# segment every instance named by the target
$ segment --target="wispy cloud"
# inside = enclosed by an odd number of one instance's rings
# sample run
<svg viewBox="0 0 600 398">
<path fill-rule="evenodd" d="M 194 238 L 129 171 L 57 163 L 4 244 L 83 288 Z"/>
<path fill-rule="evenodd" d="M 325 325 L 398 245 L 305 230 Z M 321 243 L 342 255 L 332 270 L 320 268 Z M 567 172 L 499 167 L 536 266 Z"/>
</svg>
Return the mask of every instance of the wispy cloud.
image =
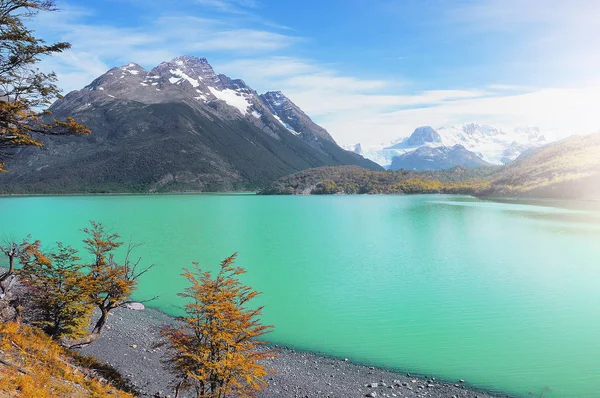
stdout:
<svg viewBox="0 0 600 398">
<path fill-rule="evenodd" d="M 169 14 L 162 14 L 147 20 L 136 26 L 118 26 L 94 22 L 94 11 L 83 8 L 64 5 L 60 12 L 40 14 L 34 22 L 34 28 L 45 37 L 53 37 L 57 40 L 66 41 L 72 43 L 72 49 L 65 54 L 45 59 L 43 65 L 45 69 L 56 71 L 60 81 L 66 91 L 80 88 L 111 67 L 132 61 L 147 67 L 151 67 L 161 62 L 182 54 L 221 55 L 228 57 L 252 56 L 262 55 L 287 48 L 303 39 L 301 38 L 251 26 L 245 27 L 238 21 L 233 22 L 222 18 Z M 255 2 L 241 1 L 223 2 L 249 7 L 255 6 Z"/>
<path fill-rule="evenodd" d="M 345 118 L 336 113 L 322 123 L 333 131 L 347 131 L 346 137 L 370 144 L 393 142 L 394 138 L 408 136 L 417 126 L 430 125 L 435 127 L 470 122 L 486 123 L 509 129 L 519 126 L 534 125 L 539 127 L 551 138 L 558 138 L 573 134 L 582 134 L 600 131 L 600 124 L 594 109 L 600 98 L 600 86 L 563 89 L 544 89 L 521 94 L 488 96 L 481 98 L 471 98 L 437 102 L 428 107 L 410 108 L 389 112 L 374 112 L 364 111 L 356 117 Z M 370 137 L 358 133 L 362 130 L 371 129 L 377 125 L 377 134 Z M 350 139 L 343 142 L 349 144 L 354 141 Z"/>
<path fill-rule="evenodd" d="M 560 0 L 469 0 L 456 7 L 449 7 L 444 15 L 455 31 L 470 35 L 475 38 L 485 34 L 495 35 L 499 50 L 507 57 L 506 62 L 528 69 L 532 73 L 554 80 L 572 80 L 577 77 L 582 81 L 596 75 L 600 65 L 600 41 L 593 39 L 600 36 L 600 2 L 587 0 L 564 1 Z"/>
<path fill-rule="evenodd" d="M 258 7 L 258 2 L 254 0 L 193 0 L 198 4 L 205 6 L 214 8 L 220 11 L 232 13 L 244 13 L 248 12 L 248 9 L 252 9 Z"/>
<path fill-rule="evenodd" d="M 600 69 L 600 43 L 592 39 L 600 34 L 600 22 L 596 17 L 600 11 L 600 3 L 589 6 L 587 1 L 532 0 L 527 2 L 516 0 L 467 0 L 442 12 L 451 32 L 469 37 L 489 33 L 506 37 L 519 35 L 506 59 L 507 63 L 526 65 L 542 75 L 552 68 L 567 68 L 582 83 L 574 84 L 535 87 L 492 76 L 485 82 L 474 87 L 449 83 L 442 89 L 424 89 L 425 85 L 398 72 L 393 79 L 373 73 L 348 72 L 347 65 L 327 63 L 294 55 L 297 48 L 311 41 L 259 17 L 261 4 L 252 0 L 184 0 L 193 2 L 203 10 L 216 10 L 216 13 L 177 14 L 158 6 L 156 14 L 125 26 L 96 22 L 94 12 L 84 8 L 64 6 L 61 13 L 40 15 L 36 28 L 46 35 L 71 42 L 74 49 L 59 56 L 45 59 L 45 68 L 56 71 L 65 90 L 79 89 L 111 67 L 133 61 L 149 67 L 182 54 L 207 56 L 217 71 L 243 80 L 259 91 L 282 90 L 307 113 L 330 131 L 336 140 L 342 144 L 387 142 L 409 134 L 419 125 L 439 126 L 467 122 L 491 123 L 504 127 L 519 125 L 537 125 L 546 131 L 562 134 L 591 132 L 600 129 L 596 106 L 600 101 L 600 83 L 591 79 Z M 396 53 L 394 59 L 407 60 Z"/>
<path fill-rule="evenodd" d="M 218 69 L 230 74 L 243 77 L 254 86 L 266 89 L 280 89 L 312 117 L 329 130 L 340 144 L 362 143 L 366 146 L 387 143 L 408 135 L 418 126 L 429 125 L 440 127 L 445 125 L 471 122 L 490 123 L 510 130 L 516 126 L 535 125 L 540 127 L 550 136 L 564 136 L 569 134 L 594 132 L 600 130 L 600 120 L 596 115 L 595 104 L 600 103 L 600 83 L 574 88 L 541 88 L 495 83 L 488 84 L 481 88 L 433 90 L 417 90 L 413 82 L 375 79 L 364 79 L 343 75 L 332 66 L 291 57 L 270 57 L 262 59 L 242 59 L 218 65 Z"/>
</svg>

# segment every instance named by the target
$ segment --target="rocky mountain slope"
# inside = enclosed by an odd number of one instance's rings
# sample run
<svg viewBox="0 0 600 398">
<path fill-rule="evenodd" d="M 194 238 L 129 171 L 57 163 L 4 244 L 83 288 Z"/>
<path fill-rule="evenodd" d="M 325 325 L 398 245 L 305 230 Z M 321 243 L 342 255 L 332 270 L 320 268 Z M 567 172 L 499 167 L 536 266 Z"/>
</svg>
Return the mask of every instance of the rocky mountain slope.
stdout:
<svg viewBox="0 0 600 398">
<path fill-rule="evenodd" d="M 494 178 L 489 187 L 478 194 L 488 196 L 567 198 L 600 200 L 600 134 L 593 134 L 588 136 L 574 137 L 540 148 L 530 150 L 519 157 L 511 164 L 503 168 Z"/>
<path fill-rule="evenodd" d="M 507 164 L 511 162 L 528 149 L 540 147 L 549 143 L 537 127 L 517 128 L 509 132 L 491 126 L 471 123 L 460 125 L 440 128 L 436 130 L 429 126 L 419 127 L 408 137 L 399 141 L 395 144 L 390 146 L 363 150 L 360 145 L 348 149 L 354 150 L 384 167 L 389 168 L 394 157 L 398 157 L 410 152 L 414 152 L 420 148 L 425 147 L 433 148 L 444 147 L 449 148 L 460 145 L 487 163 L 496 164 Z M 432 164 L 432 169 L 440 168 Z"/>
<path fill-rule="evenodd" d="M 161 64 L 149 71 L 134 63 L 111 69 L 81 90 L 69 93 L 51 107 L 54 117 L 72 116 L 92 130 L 93 134 L 83 137 L 52 137 L 41 150 L 18 151 L 9 165 L 9 173 L 0 176 L 0 192 L 9 193 L 126 192 L 209 191 L 248 190 L 257 189 L 284 175 L 308 168 L 331 165 L 356 165 L 376 170 L 381 167 L 359 155 L 340 148 L 326 131 L 314 123 L 290 100 L 281 93 L 268 93 L 261 96 L 244 82 L 216 73 L 206 59 L 183 56 Z"/>
</svg>

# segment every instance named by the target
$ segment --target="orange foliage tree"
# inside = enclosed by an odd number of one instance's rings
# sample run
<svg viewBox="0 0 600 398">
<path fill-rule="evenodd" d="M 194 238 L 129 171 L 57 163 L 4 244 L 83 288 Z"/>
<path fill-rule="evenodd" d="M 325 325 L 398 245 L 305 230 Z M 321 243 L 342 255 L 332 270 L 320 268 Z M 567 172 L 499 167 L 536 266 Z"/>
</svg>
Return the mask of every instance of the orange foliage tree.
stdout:
<svg viewBox="0 0 600 398">
<path fill-rule="evenodd" d="M 138 244 L 129 244 L 124 253 L 124 258 L 120 263 L 116 260 L 115 251 L 123 245 L 117 233 L 108 233 L 102 223 L 90 221 L 90 227 L 82 230 L 87 236 L 83 242 L 87 251 L 94 256 L 90 263 L 83 263 L 76 250 L 59 243 L 56 250 L 48 252 L 42 250 L 40 240 L 30 243 L 26 241 L 20 245 L 15 245 L 22 268 L 16 272 L 27 288 L 27 295 L 14 300 L 13 308 L 18 311 L 20 308 L 26 320 L 39 327 L 52 337 L 60 340 L 71 347 L 87 345 L 97 339 L 106 323 L 111 311 L 130 302 L 131 296 L 137 285 L 139 277 L 154 266 L 140 267 L 141 258 L 134 260 L 131 255 Z M 100 314 L 91 333 L 86 332 L 95 306 Z"/>
<path fill-rule="evenodd" d="M 54 339 L 59 340 L 65 338 L 76 338 L 87 334 L 87 327 L 93 308 L 91 304 L 90 297 L 93 287 L 92 282 L 88 276 L 81 272 L 83 265 L 79 264 L 76 250 L 58 243 L 58 247 L 56 251 L 46 254 L 41 250 L 40 240 L 33 243 L 23 243 L 20 259 L 22 269 L 18 271 L 21 280 L 28 289 L 28 293 L 24 301 L 28 321 L 41 329 Z"/>
<path fill-rule="evenodd" d="M 127 247 L 123 263 L 116 262 L 114 251 L 123 245 L 118 234 L 107 232 L 103 224 L 98 222 L 90 221 L 90 227 L 82 230 L 87 236 L 84 242 L 87 251 L 93 255 L 93 261 L 88 265 L 90 282 L 93 287 L 90 297 L 91 301 L 100 311 L 100 315 L 91 334 L 83 339 L 72 343 L 75 346 L 87 344 L 97 339 L 107 321 L 109 312 L 128 303 L 132 293 L 136 289 L 139 277 L 151 269 L 154 266 L 140 267 L 141 258 L 132 260 L 132 251 L 139 245 L 131 244 Z"/>
<path fill-rule="evenodd" d="M 36 68 L 41 56 L 59 53 L 70 48 L 70 44 L 62 42 L 49 44 L 34 36 L 34 32 L 25 26 L 24 21 L 42 11 L 55 11 L 54 0 L 0 0 L 0 171 L 5 171 L 4 166 L 5 159 L 11 156 L 16 148 L 32 146 L 39 147 L 44 146 L 37 134 L 55 135 L 88 134 L 90 131 L 70 117 L 65 120 L 49 120 L 50 111 L 39 111 L 51 104 L 53 100 L 60 97 L 60 91 L 56 84 L 56 75 L 43 73 Z"/>
<path fill-rule="evenodd" d="M 272 325 L 261 325 L 260 318 L 263 307 L 248 307 L 249 302 L 260 294 L 240 282 L 238 277 L 247 271 L 234 265 L 236 253 L 223 261 L 215 278 L 208 272 L 203 272 L 195 262 L 196 274 L 184 268 L 184 276 L 191 285 L 180 296 L 190 300 L 185 306 L 186 316 L 179 318 L 183 325 L 175 327 L 166 327 L 160 334 L 165 340 L 157 346 L 166 345 L 168 354 L 167 364 L 177 376 L 176 395 L 185 390 L 194 390 L 196 397 L 221 398 L 232 396 L 241 397 L 251 397 L 266 386 L 265 377 L 269 372 L 264 366 L 260 364 L 260 360 L 275 356 L 271 351 L 258 349 L 262 343 L 255 339 L 271 331 Z"/>
</svg>

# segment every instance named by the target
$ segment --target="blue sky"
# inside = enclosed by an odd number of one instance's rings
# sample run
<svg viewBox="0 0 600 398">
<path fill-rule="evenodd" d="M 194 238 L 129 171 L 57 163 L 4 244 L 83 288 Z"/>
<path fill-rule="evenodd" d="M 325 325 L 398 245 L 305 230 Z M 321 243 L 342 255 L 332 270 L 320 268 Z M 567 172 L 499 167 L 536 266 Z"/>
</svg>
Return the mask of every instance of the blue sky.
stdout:
<svg viewBox="0 0 600 398">
<path fill-rule="evenodd" d="M 418 125 L 439 126 L 465 122 L 490 123 L 506 129 L 522 125 L 537 125 L 550 135 L 593 132 L 600 129 L 600 117 L 596 109 L 600 99 L 600 34 L 600 1 L 592 0 L 351 0 L 181 0 L 168 2 L 155 0 L 56 0 L 61 12 L 41 15 L 34 21 L 34 28 L 47 40 L 67 40 L 74 45 L 70 52 L 44 60 L 44 69 L 55 70 L 65 91 L 81 88 L 111 67 L 135 61 L 148 69 L 181 53 L 206 57 L 218 72 L 242 79 L 258 91 L 282 90 L 314 119 L 328 129 L 340 144 L 380 144 L 408 135 Z"/>
</svg>

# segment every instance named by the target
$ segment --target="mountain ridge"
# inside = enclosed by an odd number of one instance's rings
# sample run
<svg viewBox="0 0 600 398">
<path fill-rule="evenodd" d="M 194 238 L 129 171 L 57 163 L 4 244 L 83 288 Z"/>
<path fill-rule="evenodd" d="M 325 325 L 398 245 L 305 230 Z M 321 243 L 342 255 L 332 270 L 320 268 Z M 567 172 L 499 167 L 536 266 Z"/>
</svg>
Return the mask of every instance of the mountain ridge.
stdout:
<svg viewBox="0 0 600 398">
<path fill-rule="evenodd" d="M 430 126 L 423 126 L 416 128 L 412 134 L 391 144 L 365 150 L 361 149 L 360 153 L 367 158 L 372 160 L 386 168 L 391 166 L 393 158 L 416 150 L 420 147 L 446 147 L 450 148 L 456 145 L 461 145 L 486 162 L 497 165 L 510 163 L 522 153 L 528 149 L 542 146 L 549 143 L 546 138 L 537 127 L 518 127 L 508 132 L 487 124 L 468 123 L 459 125 L 445 126 L 435 129 Z"/>
<path fill-rule="evenodd" d="M 418 171 L 402 169 L 397 171 L 388 170 L 384 172 L 370 171 L 350 166 L 326 167 L 306 170 L 281 178 L 262 191 L 263 194 L 354 194 L 358 193 L 373 194 L 449 193 L 471 195 L 484 198 L 542 198 L 588 200 L 600 200 L 600 133 L 581 136 L 575 136 L 538 148 L 532 148 L 522 154 L 511 164 L 500 166 L 486 166 L 478 168 L 454 167 L 450 169 L 434 171 Z"/>
<path fill-rule="evenodd" d="M 281 94 L 303 123 L 301 134 L 292 132 L 272 113 L 258 93 L 241 80 L 216 73 L 205 58 L 183 56 L 160 64 L 148 71 L 133 62 L 111 69 L 80 90 L 72 91 L 49 108 L 55 117 L 73 116 L 93 131 L 88 137 L 52 137 L 41 150 L 26 150 L 16 152 L 7 174 L 0 176 L 0 193 L 147 192 L 255 190 L 284 175 L 308 168 L 332 165 L 354 165 L 379 170 L 378 165 L 340 147 L 289 99 Z"/>
</svg>

